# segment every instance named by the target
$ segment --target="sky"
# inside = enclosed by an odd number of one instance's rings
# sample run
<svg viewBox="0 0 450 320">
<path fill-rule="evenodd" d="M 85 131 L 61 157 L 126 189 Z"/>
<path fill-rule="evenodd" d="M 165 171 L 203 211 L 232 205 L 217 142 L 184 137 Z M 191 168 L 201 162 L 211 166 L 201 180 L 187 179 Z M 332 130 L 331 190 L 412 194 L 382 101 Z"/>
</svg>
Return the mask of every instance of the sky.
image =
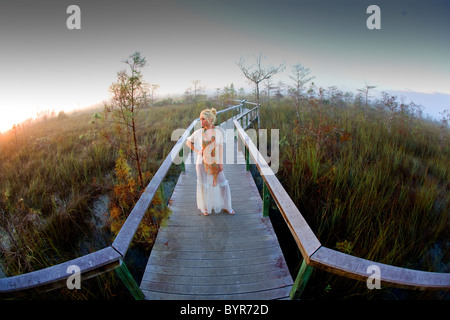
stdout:
<svg viewBox="0 0 450 320">
<path fill-rule="evenodd" d="M 152 1 L 124 0 L 0 0 L 0 131 L 4 131 L 14 124 L 35 116 L 39 110 L 71 110 L 102 102 L 110 97 L 108 89 L 117 78 L 117 72 L 127 67 L 122 61 L 137 50 L 149 61 L 143 72 L 145 81 L 159 85 L 158 98 L 180 95 L 198 79 L 210 92 L 233 83 L 236 88 L 245 87 L 248 93 L 251 87 L 236 64 L 242 56 L 250 63 L 261 53 L 266 65 L 286 65 L 285 72 L 274 77 L 274 82 L 282 81 L 289 84 L 290 65 L 299 63 L 310 69 L 317 87 L 337 86 L 341 90 L 354 92 L 368 84 L 377 86 L 373 94 L 388 91 L 423 105 L 426 113 L 438 117 L 440 111 L 450 108 L 450 0 L 444 0 L 308 0 L 170 0 Z M 380 7 L 381 29 L 368 30 L 366 22 L 371 15 L 365 11 L 372 3 Z M 65 12 L 70 5 L 78 5 L 80 9 L 80 29 L 69 29 L 66 22 L 73 14 Z"/>
</svg>

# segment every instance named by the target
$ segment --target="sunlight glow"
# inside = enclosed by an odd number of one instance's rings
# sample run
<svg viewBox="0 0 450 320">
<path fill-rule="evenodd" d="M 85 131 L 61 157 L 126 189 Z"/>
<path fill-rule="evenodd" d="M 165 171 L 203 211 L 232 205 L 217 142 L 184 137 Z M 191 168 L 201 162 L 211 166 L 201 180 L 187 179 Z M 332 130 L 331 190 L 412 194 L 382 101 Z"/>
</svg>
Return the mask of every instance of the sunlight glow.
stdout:
<svg viewBox="0 0 450 320">
<path fill-rule="evenodd" d="M 15 125 L 13 124 L 18 124 L 24 121 L 28 118 L 29 118 L 33 117 L 31 115 L 27 115 L 27 113 L 24 113 L 22 109 L 15 109 L 15 110 L 8 112 L 2 112 L 0 119 L 0 133 L 4 133 L 9 130 Z"/>
</svg>

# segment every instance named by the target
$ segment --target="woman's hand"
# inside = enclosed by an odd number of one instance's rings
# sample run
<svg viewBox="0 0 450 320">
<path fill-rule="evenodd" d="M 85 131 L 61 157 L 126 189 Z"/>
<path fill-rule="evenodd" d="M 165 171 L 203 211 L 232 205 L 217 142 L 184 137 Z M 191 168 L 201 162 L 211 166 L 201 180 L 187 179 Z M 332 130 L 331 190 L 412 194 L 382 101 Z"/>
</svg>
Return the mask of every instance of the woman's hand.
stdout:
<svg viewBox="0 0 450 320">
<path fill-rule="evenodd" d="M 223 170 L 223 164 L 219 164 L 218 166 L 219 168 L 219 172 L 222 172 Z"/>
</svg>

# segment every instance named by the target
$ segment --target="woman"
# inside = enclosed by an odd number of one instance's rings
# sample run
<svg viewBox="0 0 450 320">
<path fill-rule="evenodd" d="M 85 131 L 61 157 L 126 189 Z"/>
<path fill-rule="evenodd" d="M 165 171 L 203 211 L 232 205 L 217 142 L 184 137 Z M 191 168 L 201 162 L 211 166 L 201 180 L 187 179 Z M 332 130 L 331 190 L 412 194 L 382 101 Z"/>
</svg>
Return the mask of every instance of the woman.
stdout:
<svg viewBox="0 0 450 320">
<path fill-rule="evenodd" d="M 235 213 L 231 205 L 231 195 L 228 182 L 225 177 L 223 170 L 223 146 L 225 135 L 223 129 L 213 126 L 216 119 L 216 109 L 204 109 L 200 114 L 200 119 L 202 128 L 197 130 L 187 139 L 186 143 L 194 152 L 198 154 L 196 163 L 197 181 L 197 206 L 205 216 L 211 214 L 213 209 L 216 213 L 223 210 L 232 215 Z"/>
</svg>

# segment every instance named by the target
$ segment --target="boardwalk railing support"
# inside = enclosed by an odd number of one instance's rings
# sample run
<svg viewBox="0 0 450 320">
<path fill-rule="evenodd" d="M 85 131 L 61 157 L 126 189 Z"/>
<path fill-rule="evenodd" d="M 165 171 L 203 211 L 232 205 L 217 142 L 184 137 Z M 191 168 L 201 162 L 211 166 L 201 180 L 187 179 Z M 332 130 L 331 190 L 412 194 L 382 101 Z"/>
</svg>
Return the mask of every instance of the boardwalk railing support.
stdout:
<svg viewBox="0 0 450 320">
<path fill-rule="evenodd" d="M 263 182 L 263 217 L 268 217 L 269 215 L 270 197 L 270 192 L 265 182 Z"/>
<path fill-rule="evenodd" d="M 299 271 L 293 286 L 291 290 L 290 295 L 291 300 L 299 299 L 302 293 L 306 286 L 309 279 L 314 268 L 306 264 L 305 260 L 303 260 Z"/>
<path fill-rule="evenodd" d="M 137 284 L 127 267 L 124 261 L 120 259 L 120 264 L 118 268 L 115 269 L 116 274 L 117 274 L 127 288 L 135 299 L 138 300 L 143 300 L 145 296 L 144 295 L 144 294 L 140 288 Z"/>
<path fill-rule="evenodd" d="M 167 208 L 167 201 L 164 190 L 164 184 L 162 181 L 159 187 L 160 197 L 163 204 L 164 209 L 166 206 Z"/>
<path fill-rule="evenodd" d="M 181 148 L 179 154 L 180 159 L 182 159 L 181 164 L 180 164 L 182 172 L 185 172 L 185 168 L 184 157 L 183 159 L 184 155 L 184 148 Z"/>
<path fill-rule="evenodd" d="M 246 171 L 250 171 L 250 160 L 249 151 L 247 147 L 245 147 L 245 153 L 246 167 Z"/>
</svg>

